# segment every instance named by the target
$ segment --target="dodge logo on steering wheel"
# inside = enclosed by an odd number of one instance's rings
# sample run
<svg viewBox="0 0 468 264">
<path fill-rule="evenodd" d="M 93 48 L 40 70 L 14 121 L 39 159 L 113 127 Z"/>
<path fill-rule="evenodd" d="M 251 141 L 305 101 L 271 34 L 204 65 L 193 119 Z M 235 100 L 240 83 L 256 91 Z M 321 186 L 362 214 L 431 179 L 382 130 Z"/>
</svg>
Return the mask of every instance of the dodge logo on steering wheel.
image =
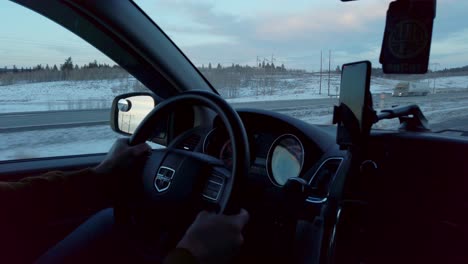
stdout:
<svg viewBox="0 0 468 264">
<path fill-rule="evenodd" d="M 158 171 L 155 178 L 154 183 L 155 188 L 158 192 L 162 192 L 168 189 L 171 183 L 173 177 L 175 173 L 175 170 L 171 168 L 163 166 L 161 166 Z"/>
</svg>

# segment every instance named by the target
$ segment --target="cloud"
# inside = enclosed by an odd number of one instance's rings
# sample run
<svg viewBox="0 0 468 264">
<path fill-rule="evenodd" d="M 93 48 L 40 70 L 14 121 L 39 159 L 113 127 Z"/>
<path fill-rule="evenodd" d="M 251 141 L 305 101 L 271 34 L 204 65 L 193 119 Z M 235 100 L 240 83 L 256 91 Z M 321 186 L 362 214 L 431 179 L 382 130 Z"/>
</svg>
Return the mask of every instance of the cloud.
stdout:
<svg viewBox="0 0 468 264">
<path fill-rule="evenodd" d="M 295 14 L 276 14 L 269 17 L 263 17 L 256 21 L 257 27 L 257 33 L 262 37 L 274 40 L 293 37 L 300 38 L 304 38 L 304 36 L 309 36 L 338 33 L 344 33 L 364 31 L 365 32 L 369 30 L 369 26 L 376 20 L 381 20 L 386 16 L 386 1 L 379 1 L 379 2 L 367 5 L 357 8 L 339 7 L 341 8 L 324 8 L 322 9 L 310 8 Z"/>
<path fill-rule="evenodd" d="M 464 53 L 468 53 L 468 45 L 467 47 L 468 39 L 468 29 L 464 29 L 456 32 L 451 32 L 446 38 L 434 40 L 431 47 L 431 54 L 436 56 L 447 55 L 459 54 Z"/>
<path fill-rule="evenodd" d="M 456 32 L 450 32 L 446 37 L 438 39 L 433 40 L 431 47 L 431 62 L 440 63 L 443 67 L 447 67 L 448 65 L 463 66 L 468 65 L 468 29 L 463 29 Z"/>
<path fill-rule="evenodd" d="M 195 27 L 200 32 L 222 34 L 230 34 L 239 32 L 239 30 L 243 28 L 242 24 L 237 16 L 228 13 L 216 12 L 214 3 L 188 1 L 174 0 L 159 0 L 157 6 L 160 8 L 172 13 L 177 17 L 187 16 L 191 25 L 180 26 L 180 21 L 177 20 L 170 24 L 169 29 L 175 29 L 181 31 L 192 32 Z M 230 30 L 234 30 L 234 32 L 230 32 Z"/>
<path fill-rule="evenodd" d="M 312 6 L 300 12 L 286 12 L 276 13 L 259 11 L 257 15 L 253 17 L 244 17 L 238 14 L 231 14 L 227 12 L 216 11 L 216 7 L 214 3 L 175 0 L 162 0 L 158 2 L 158 6 L 172 12 L 178 16 L 189 16 L 191 25 L 180 26 L 179 21 L 170 24 L 164 27 L 165 30 L 182 33 L 192 33 L 197 30 L 202 33 L 208 33 L 220 35 L 229 35 L 231 39 L 237 38 L 257 40 L 283 41 L 285 37 L 295 37 L 312 36 L 319 33 L 348 33 L 351 31 L 368 31 L 374 20 L 383 19 L 385 15 L 388 0 L 370 4 L 366 3 L 358 8 L 351 7 L 344 4 L 338 8 L 329 7 L 325 8 L 319 8 Z"/>
<path fill-rule="evenodd" d="M 273 53 L 278 63 L 283 62 L 290 67 L 312 69 L 318 69 L 320 64 L 320 50 L 326 54 L 332 49 L 332 65 L 341 64 L 349 61 L 367 59 L 378 63 L 388 3 L 392 0 L 364 1 L 345 3 L 333 3 L 318 4 L 312 1 L 299 8 L 287 6 L 285 2 L 271 2 L 271 5 L 283 5 L 285 8 L 270 8 L 247 3 L 252 9 L 247 14 L 224 7 L 222 2 L 204 2 L 185 0 L 162 0 L 156 5 L 173 17 L 165 21 L 160 17 L 154 16 L 160 25 L 197 65 L 220 62 L 227 65 L 232 63 L 255 64 L 257 56 L 261 59 L 270 58 Z M 440 33 L 434 34 L 433 54 L 435 58 L 464 48 L 465 38 L 448 34 L 463 27 L 460 21 L 466 15 L 462 10 L 467 4 L 459 0 L 441 0 L 443 6 L 438 11 L 435 30 Z"/>
</svg>

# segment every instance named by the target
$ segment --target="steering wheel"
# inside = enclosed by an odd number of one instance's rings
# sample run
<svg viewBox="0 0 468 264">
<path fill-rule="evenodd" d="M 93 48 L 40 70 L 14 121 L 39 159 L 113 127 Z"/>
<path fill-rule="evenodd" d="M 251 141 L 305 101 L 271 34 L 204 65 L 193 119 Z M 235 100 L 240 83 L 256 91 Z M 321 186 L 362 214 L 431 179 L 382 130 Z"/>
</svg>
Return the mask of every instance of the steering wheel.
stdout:
<svg viewBox="0 0 468 264">
<path fill-rule="evenodd" d="M 152 138 L 157 122 L 161 121 L 161 117 L 166 117 L 177 107 L 181 105 L 188 106 L 205 106 L 215 111 L 224 124 L 231 140 L 233 165 L 231 171 L 226 168 L 221 160 L 204 154 L 175 148 L 173 144 L 164 149 L 155 149 L 144 163 L 143 168 L 139 173 L 139 177 L 132 177 L 132 182 L 125 187 L 132 191 L 126 192 L 122 208 L 116 214 L 116 221 L 124 218 L 126 222 L 134 225 L 145 234 L 156 228 L 177 231 L 184 231 L 200 210 L 209 209 L 222 213 L 236 213 L 240 210 L 239 201 L 239 191 L 247 176 L 250 164 L 249 151 L 249 144 L 244 126 L 237 112 L 223 99 L 214 93 L 201 91 L 189 91 L 170 98 L 160 103 L 145 117 L 129 140 L 130 145 L 135 145 L 143 143 Z"/>
</svg>

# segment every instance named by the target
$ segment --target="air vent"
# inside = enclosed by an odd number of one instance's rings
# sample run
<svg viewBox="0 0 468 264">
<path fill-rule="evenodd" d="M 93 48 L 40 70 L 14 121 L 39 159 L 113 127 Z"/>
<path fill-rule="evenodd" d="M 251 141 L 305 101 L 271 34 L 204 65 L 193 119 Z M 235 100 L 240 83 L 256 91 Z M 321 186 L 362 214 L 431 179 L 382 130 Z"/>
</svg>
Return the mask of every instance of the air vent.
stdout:
<svg viewBox="0 0 468 264">
<path fill-rule="evenodd" d="M 186 150 L 193 151 L 197 146 L 200 141 L 200 136 L 196 134 L 193 134 L 183 140 L 182 142 L 178 144 L 177 148 Z"/>
<path fill-rule="evenodd" d="M 336 174 L 343 160 L 342 158 L 329 158 L 324 161 L 320 166 L 317 171 L 311 179 L 310 184 L 314 191 L 314 196 L 321 197 L 326 197 L 328 193 L 329 188 L 329 184 Z"/>
</svg>

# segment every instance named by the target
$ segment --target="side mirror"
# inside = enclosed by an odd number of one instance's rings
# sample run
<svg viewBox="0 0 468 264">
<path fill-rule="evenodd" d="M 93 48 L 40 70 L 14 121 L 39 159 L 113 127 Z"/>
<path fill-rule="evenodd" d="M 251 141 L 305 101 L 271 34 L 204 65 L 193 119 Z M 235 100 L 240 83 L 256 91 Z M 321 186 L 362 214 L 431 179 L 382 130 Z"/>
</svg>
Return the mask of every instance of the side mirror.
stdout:
<svg viewBox="0 0 468 264">
<path fill-rule="evenodd" d="M 132 135 L 138 126 L 144 119 L 149 112 L 155 107 L 159 100 L 154 94 L 148 93 L 127 93 L 129 94 L 118 95 L 114 100 L 112 104 L 110 125 L 113 130 L 118 133 L 126 135 Z"/>
</svg>

